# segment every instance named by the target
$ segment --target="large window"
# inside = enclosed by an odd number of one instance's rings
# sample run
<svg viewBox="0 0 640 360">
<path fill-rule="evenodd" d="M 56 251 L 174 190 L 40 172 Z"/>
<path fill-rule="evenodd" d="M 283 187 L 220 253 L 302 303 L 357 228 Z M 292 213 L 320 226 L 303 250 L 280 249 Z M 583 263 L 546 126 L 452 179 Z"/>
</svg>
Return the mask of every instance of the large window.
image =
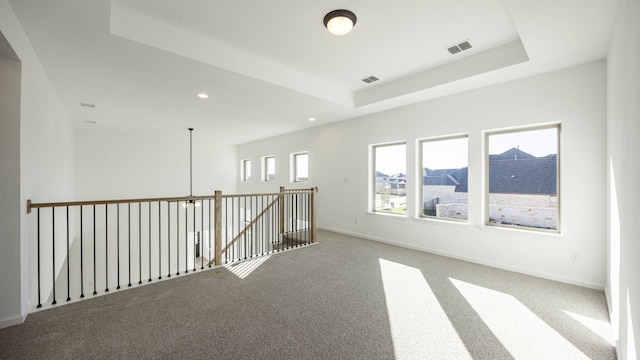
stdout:
<svg viewBox="0 0 640 360">
<path fill-rule="evenodd" d="M 559 125 L 487 133 L 488 165 L 487 183 L 488 185 L 487 222 L 491 224 L 553 230 L 559 230 L 559 161 Z"/>
<path fill-rule="evenodd" d="M 308 181 L 309 177 L 308 170 L 308 161 L 309 157 L 307 151 L 302 153 L 295 153 L 291 155 L 291 164 L 292 178 L 292 182 L 299 182 Z"/>
<path fill-rule="evenodd" d="M 275 174 L 276 176 L 275 167 L 275 157 L 273 156 L 266 156 L 268 157 L 263 157 L 263 164 L 262 169 L 263 181 L 271 181 L 275 180 Z"/>
<path fill-rule="evenodd" d="M 251 177 L 251 160 L 242 160 L 241 163 L 241 180 L 244 181 L 250 181 Z"/>
<path fill-rule="evenodd" d="M 373 201 L 373 210 L 376 212 L 381 212 L 397 214 L 406 214 L 406 145 L 403 141 L 402 143 L 397 143 L 377 145 L 372 146 L 373 180 L 374 186 Z"/>
<path fill-rule="evenodd" d="M 452 137 L 424 140 L 420 142 L 421 167 L 419 170 L 422 175 L 422 212 L 421 216 L 426 217 L 445 219 L 467 220 L 468 216 L 468 140 L 467 136 Z"/>
</svg>

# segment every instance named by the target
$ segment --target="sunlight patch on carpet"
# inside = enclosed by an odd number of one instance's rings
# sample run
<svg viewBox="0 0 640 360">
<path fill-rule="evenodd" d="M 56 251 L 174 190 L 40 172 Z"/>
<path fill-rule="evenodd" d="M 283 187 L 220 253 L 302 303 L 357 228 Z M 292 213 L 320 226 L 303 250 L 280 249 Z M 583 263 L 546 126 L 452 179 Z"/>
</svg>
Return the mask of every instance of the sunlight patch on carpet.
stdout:
<svg viewBox="0 0 640 360">
<path fill-rule="evenodd" d="M 612 335 L 611 327 L 609 322 L 595 319 L 591 317 L 579 314 L 565 310 L 562 311 L 580 323 L 594 333 L 603 339 L 609 344 L 613 346 L 615 345 Z"/>
<path fill-rule="evenodd" d="M 269 259 L 272 255 L 266 255 L 258 258 L 235 263 L 226 265 L 225 266 L 228 270 L 239 278 L 244 280 L 248 276 L 262 264 Z"/>
<path fill-rule="evenodd" d="M 472 358 L 420 270 L 415 268 L 383 259 L 379 259 L 381 273 L 395 355 L 396 360 L 409 359 L 472 359 Z"/>
<path fill-rule="evenodd" d="M 550 326 L 541 319 L 523 304 L 511 295 L 455 279 L 448 278 L 461 293 L 491 331 L 516 360 L 527 359 L 535 360 L 542 359 L 569 359 L 576 360 L 589 358 Z"/>
</svg>

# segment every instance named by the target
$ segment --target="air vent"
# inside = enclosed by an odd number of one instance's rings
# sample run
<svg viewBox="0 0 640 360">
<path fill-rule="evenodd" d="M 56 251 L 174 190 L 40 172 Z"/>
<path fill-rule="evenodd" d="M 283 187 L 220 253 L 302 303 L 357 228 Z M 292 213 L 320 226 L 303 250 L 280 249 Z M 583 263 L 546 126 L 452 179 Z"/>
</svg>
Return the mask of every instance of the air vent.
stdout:
<svg viewBox="0 0 640 360">
<path fill-rule="evenodd" d="M 91 108 L 95 108 L 95 104 L 84 103 L 80 103 L 80 106 L 83 107 Z"/>
<path fill-rule="evenodd" d="M 462 51 L 468 50 L 468 49 L 472 48 L 472 45 L 467 41 L 465 41 L 455 45 L 448 48 L 447 49 L 452 55 L 455 54 L 459 53 Z"/>
<path fill-rule="evenodd" d="M 374 76 L 369 76 L 369 77 L 362 79 L 362 81 L 368 84 L 379 80 L 380 79 Z"/>
</svg>

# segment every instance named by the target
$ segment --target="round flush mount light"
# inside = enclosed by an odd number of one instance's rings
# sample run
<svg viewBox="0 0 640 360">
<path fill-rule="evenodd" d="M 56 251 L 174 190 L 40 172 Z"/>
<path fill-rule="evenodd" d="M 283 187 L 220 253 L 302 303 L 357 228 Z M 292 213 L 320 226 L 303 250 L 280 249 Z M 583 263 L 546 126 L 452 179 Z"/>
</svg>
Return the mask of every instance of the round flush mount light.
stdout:
<svg viewBox="0 0 640 360">
<path fill-rule="evenodd" d="M 309 116 L 308 121 L 312 122 L 316 121 L 316 118 L 314 117 L 310 117 Z"/>
<path fill-rule="evenodd" d="M 197 96 L 198 98 L 205 99 L 209 98 L 208 94 L 204 93 L 198 93 Z"/>
<path fill-rule="evenodd" d="M 341 36 L 346 34 L 350 32 L 355 25 L 357 20 L 356 16 L 353 12 L 344 9 L 340 9 L 329 12 L 324 18 L 323 22 L 328 31 L 332 34 L 337 36 Z"/>
</svg>

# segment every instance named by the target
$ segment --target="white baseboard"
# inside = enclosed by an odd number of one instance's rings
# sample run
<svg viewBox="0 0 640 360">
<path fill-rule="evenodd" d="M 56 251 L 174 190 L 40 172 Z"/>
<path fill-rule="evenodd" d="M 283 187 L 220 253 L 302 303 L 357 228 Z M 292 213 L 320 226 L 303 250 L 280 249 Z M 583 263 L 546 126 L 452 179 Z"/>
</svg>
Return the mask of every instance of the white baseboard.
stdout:
<svg viewBox="0 0 640 360">
<path fill-rule="evenodd" d="M 1 329 L 21 324 L 25 321 L 27 314 L 23 314 L 25 315 L 18 315 L 7 317 L 0 319 L 0 329 Z"/>
<path fill-rule="evenodd" d="M 342 230 L 324 226 L 317 227 L 321 229 L 347 235 L 397 246 L 447 257 L 505 270 L 546 279 L 602 291 L 604 290 L 604 285 L 566 277 L 520 268 L 481 259 L 463 256 L 455 254 L 432 249 L 425 247 L 421 247 L 381 238 Z"/>
</svg>

